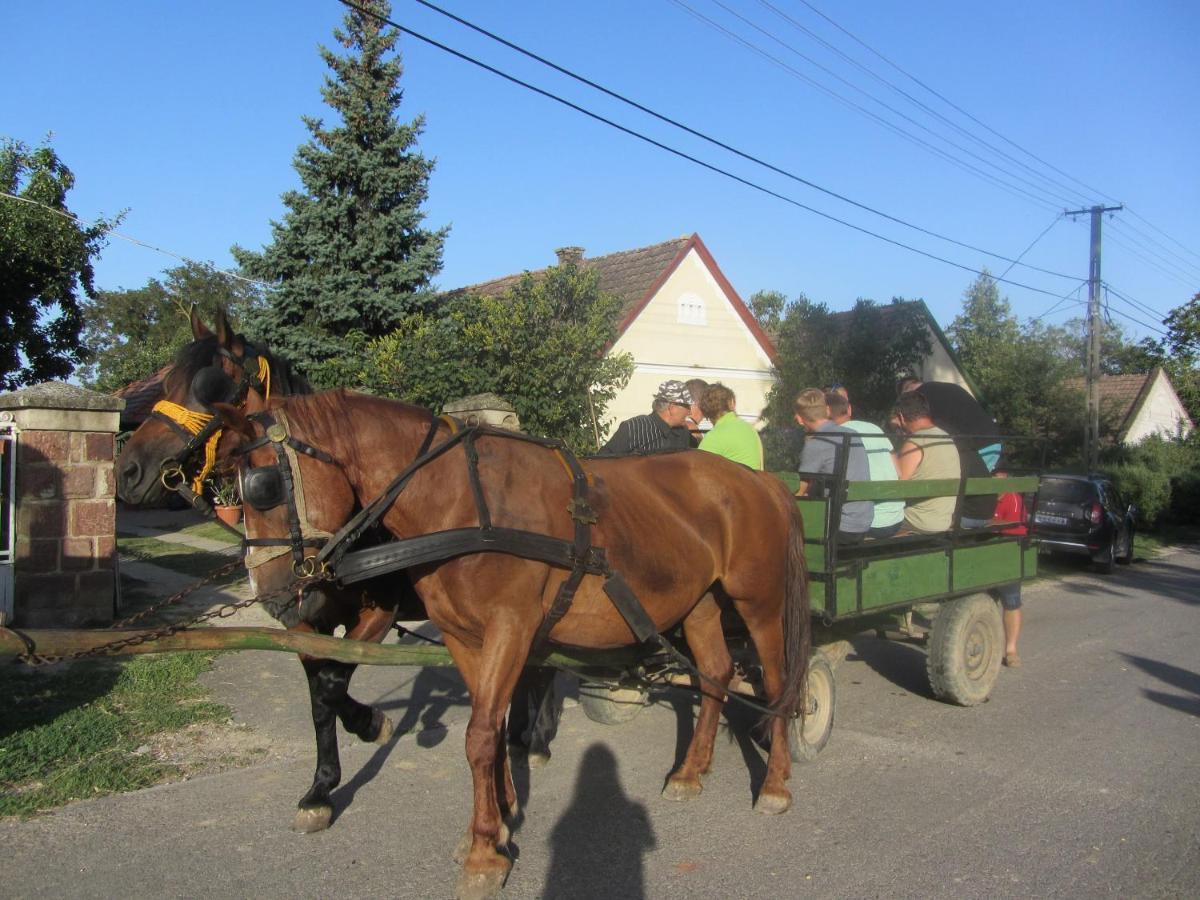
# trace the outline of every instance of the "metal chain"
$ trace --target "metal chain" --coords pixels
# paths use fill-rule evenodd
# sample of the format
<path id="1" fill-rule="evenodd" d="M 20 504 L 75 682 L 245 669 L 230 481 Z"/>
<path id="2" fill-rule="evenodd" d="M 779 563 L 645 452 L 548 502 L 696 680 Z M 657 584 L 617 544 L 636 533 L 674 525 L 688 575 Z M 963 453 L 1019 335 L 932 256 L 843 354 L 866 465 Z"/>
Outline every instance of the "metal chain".
<path id="1" fill-rule="evenodd" d="M 95 647 L 62 655 L 43 655 L 32 651 L 14 658 L 32 667 L 88 658 L 113 655 L 123 648 L 157 640 L 208 620 L 231 617 L 239 611 L 256 604 L 266 604 L 296 592 L 298 597 L 305 586 L 324 579 L 317 575 L 294 580 L 284 587 L 263 595 L 227 603 L 182 622 L 171 623 L 156 630 L 141 632 Z M 239 559 L 220 567 L 199 581 L 186 587 L 162 601 L 114 624 L 120 627 L 136 622 L 159 610 L 177 603 L 198 589 L 232 572 L 243 565 L 243 561 Z"/>

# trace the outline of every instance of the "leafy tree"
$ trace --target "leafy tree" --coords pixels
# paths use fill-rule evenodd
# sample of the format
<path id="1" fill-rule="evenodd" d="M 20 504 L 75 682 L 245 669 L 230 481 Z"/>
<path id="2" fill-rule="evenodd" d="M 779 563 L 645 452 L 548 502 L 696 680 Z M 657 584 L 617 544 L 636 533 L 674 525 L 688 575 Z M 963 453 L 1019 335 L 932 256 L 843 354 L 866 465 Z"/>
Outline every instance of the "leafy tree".
<path id="1" fill-rule="evenodd" d="M 93 294 L 92 258 L 100 252 L 106 235 L 121 217 L 84 227 L 72 218 L 65 199 L 75 182 L 74 175 L 48 144 L 32 149 L 20 142 L 6 140 L 0 143 L 0 191 L 12 196 L 0 197 L 0 327 L 5 337 L 0 343 L 0 390 L 10 390 L 25 384 L 66 377 L 88 356 L 79 339 L 82 322 L 78 291 L 89 297 Z"/>
<path id="2" fill-rule="evenodd" d="M 1134 343 L 1124 328 L 1115 322 L 1100 320 L 1100 370 L 1102 375 L 1137 374 L 1146 372 L 1155 365 L 1159 364 L 1144 342 Z M 1086 374 L 1088 337 L 1089 330 L 1086 318 L 1073 318 L 1051 329 L 1059 337 L 1062 356 L 1077 367 L 1079 374 Z"/>
<path id="3" fill-rule="evenodd" d="M 985 271 L 964 293 L 963 309 L 946 331 L 961 363 L 979 389 L 981 404 L 994 415 L 1003 434 L 1037 438 L 1049 451 L 1049 463 L 1057 462 L 1078 453 L 1082 438 L 1083 402 L 1081 390 L 1064 384 L 1068 378 L 1082 374 L 1082 367 L 1074 352 L 1063 350 L 1063 331 L 1032 320 L 1023 326 L 1011 311 L 1010 302 L 1000 296 L 996 282 Z M 1041 462 L 1039 450 L 1017 442 L 1009 447 L 1017 460 L 1031 464 Z"/>
<path id="4" fill-rule="evenodd" d="M 543 276 L 526 275 L 517 286 L 500 296 L 448 295 L 438 311 L 415 313 L 404 319 L 397 331 L 373 340 L 359 333 L 353 354 L 329 362 L 315 374 L 327 383 L 357 384 L 370 391 L 439 409 L 449 401 L 481 392 L 495 392 L 514 404 L 526 432 L 561 439 L 578 452 L 595 452 L 597 428 L 603 433 L 605 408 L 632 375 L 632 359 L 626 354 L 611 357 L 605 352 L 617 335 L 616 324 L 622 301 L 615 296 L 598 291 L 596 272 L 570 264 L 549 269 Z"/>
<path id="5" fill-rule="evenodd" d="M 857 418 L 883 422 L 895 401 L 895 380 L 900 373 L 915 368 L 931 349 L 927 327 L 918 305 L 897 298 L 885 306 L 860 298 L 849 313 L 834 314 L 825 303 L 815 302 L 801 294 L 783 308 L 778 317 L 776 383 L 768 395 L 767 426 L 762 433 L 768 469 L 795 468 L 801 443 L 794 434 L 793 399 L 803 388 L 843 383 L 849 392 Z M 772 295 L 761 293 L 751 299 L 759 298 Z"/>
<path id="6" fill-rule="evenodd" d="M 84 308 L 84 340 L 92 354 L 92 363 L 83 371 L 83 380 L 99 391 L 112 391 L 152 374 L 172 360 L 179 349 L 193 339 L 189 318 L 191 306 L 198 307 L 205 321 L 213 321 L 218 308 L 226 310 L 235 325 L 262 302 L 256 287 L 198 263 L 191 262 L 165 271 L 162 279 L 152 278 L 141 288 L 99 292 Z"/>
<path id="7" fill-rule="evenodd" d="M 767 290 L 755 292 L 749 299 L 748 305 L 751 312 L 767 332 L 777 332 L 780 326 L 783 313 L 787 305 L 786 295 L 778 291 Z"/>
<path id="8" fill-rule="evenodd" d="M 265 335 L 306 374 L 314 375 L 322 362 L 346 354 L 351 331 L 378 338 L 399 327 L 407 314 L 427 309 L 432 302 L 431 279 L 440 270 L 443 243 L 448 229 L 432 231 L 422 228 L 428 178 L 434 164 L 412 149 L 424 125 L 422 116 L 401 125 L 394 116 L 402 99 L 400 59 L 392 54 L 399 35 L 380 21 L 391 12 L 387 0 L 362 0 L 373 16 L 351 9 L 333 36 L 352 55 L 340 56 L 323 46 L 320 53 L 331 71 L 321 92 L 325 102 L 340 116 L 340 124 L 328 128 L 320 118 L 304 117 L 312 138 L 296 152 L 294 163 L 304 191 L 289 191 L 281 197 L 287 209 L 282 222 L 272 224 L 273 242 L 260 253 L 234 246 L 233 253 L 247 275 L 278 285 L 267 304 L 248 324 L 249 332 Z"/>

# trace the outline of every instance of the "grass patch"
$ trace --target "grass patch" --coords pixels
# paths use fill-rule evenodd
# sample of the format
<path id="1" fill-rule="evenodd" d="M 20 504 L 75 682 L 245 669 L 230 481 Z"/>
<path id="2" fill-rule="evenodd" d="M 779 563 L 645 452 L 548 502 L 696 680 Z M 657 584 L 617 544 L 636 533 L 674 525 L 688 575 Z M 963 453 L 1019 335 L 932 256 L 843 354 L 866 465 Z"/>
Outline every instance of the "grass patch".
<path id="1" fill-rule="evenodd" d="M 8 666 L 0 674 L 0 815 L 26 815 L 75 800 L 146 787 L 171 777 L 179 769 L 138 751 L 149 736 L 182 728 L 194 723 L 224 720 L 231 714 L 227 707 L 208 700 L 195 679 L 212 664 L 213 653 L 173 653 L 160 656 L 138 656 L 123 662 L 100 660 L 77 663 L 63 670 L 32 673 Z"/>
<path id="2" fill-rule="evenodd" d="M 178 533 L 200 538 L 217 541 L 231 545 L 239 543 L 239 539 L 214 521 L 205 521 L 179 529 Z"/>
<path id="3" fill-rule="evenodd" d="M 235 558 L 197 549 L 185 545 L 162 541 L 152 537 L 117 535 L 118 552 L 123 556 L 155 564 L 198 579 L 205 576 Z M 223 579 L 218 579 L 214 584 L 228 584 L 244 577 L 244 572 L 237 571 Z"/>

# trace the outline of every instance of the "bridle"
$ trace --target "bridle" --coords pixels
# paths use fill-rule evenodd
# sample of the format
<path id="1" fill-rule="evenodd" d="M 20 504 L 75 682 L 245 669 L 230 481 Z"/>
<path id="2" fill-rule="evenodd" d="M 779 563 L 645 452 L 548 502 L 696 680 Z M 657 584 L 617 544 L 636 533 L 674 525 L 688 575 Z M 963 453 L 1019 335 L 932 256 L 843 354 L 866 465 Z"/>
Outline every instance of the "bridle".
<path id="1" fill-rule="evenodd" d="M 155 404 L 149 415 L 166 424 L 183 440 L 183 447 L 175 454 L 164 459 L 160 465 L 160 481 L 165 489 L 181 494 L 193 505 L 202 500 L 203 483 L 215 466 L 218 443 L 222 433 L 220 417 L 207 412 L 196 411 L 164 399 Z M 239 356 L 223 347 L 218 347 L 216 355 L 228 359 L 243 374 L 236 384 L 223 367 L 215 364 L 203 368 L 195 375 L 189 388 L 190 393 L 207 408 L 217 401 L 242 406 L 251 388 L 268 400 L 270 396 L 270 366 L 266 357 L 256 352 L 251 344 L 245 343 L 246 353 Z M 202 452 L 204 456 L 204 463 L 188 488 L 184 468 L 192 457 Z"/>

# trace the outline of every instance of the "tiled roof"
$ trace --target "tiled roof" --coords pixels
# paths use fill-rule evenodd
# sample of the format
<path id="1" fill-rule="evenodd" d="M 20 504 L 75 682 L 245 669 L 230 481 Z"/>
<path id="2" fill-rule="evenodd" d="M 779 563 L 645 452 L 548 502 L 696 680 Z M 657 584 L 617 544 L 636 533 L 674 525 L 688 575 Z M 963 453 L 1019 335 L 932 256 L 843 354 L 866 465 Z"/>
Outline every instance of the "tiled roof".
<path id="1" fill-rule="evenodd" d="M 135 427 L 143 422 L 148 416 L 155 403 L 162 399 L 164 395 L 163 382 L 172 367 L 168 364 L 149 377 L 132 383 L 112 393 L 126 401 L 126 406 L 121 415 L 121 424 L 123 428 Z"/>
<path id="2" fill-rule="evenodd" d="M 1148 373 L 1117 375 L 1101 375 L 1099 381 L 1099 394 L 1101 413 L 1104 424 L 1120 438 L 1132 424 L 1137 412 L 1140 408 L 1144 393 L 1148 391 L 1159 369 L 1155 368 Z M 1086 383 L 1083 377 L 1066 379 L 1064 387 L 1082 392 L 1086 390 Z"/>
<path id="3" fill-rule="evenodd" d="M 625 321 L 689 242 L 690 237 L 686 236 L 647 247 L 618 252 L 599 257 L 579 259 L 581 268 L 596 270 L 601 291 L 614 294 L 622 300 L 621 322 Z M 457 289 L 447 293 L 496 296 L 517 286 L 525 273 L 520 273 Z M 535 278 L 548 272 L 546 268 L 530 272 Z"/>

